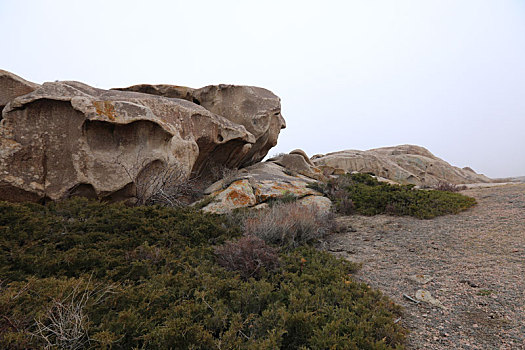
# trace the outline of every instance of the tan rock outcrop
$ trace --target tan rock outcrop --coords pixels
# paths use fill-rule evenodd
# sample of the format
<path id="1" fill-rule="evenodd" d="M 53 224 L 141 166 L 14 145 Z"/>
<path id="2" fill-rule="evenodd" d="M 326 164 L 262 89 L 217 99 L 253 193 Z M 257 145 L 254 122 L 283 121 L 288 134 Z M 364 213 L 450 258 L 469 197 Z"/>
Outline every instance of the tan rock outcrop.
<path id="1" fill-rule="evenodd" d="M 44 84 L 28 94 L 20 96 L 9 102 L 3 111 L 3 119 L 0 125 L 0 200 L 21 201 L 35 201 L 47 198 L 54 200 L 73 195 L 120 200 L 131 196 L 135 181 L 145 174 L 152 174 L 151 169 L 161 169 L 159 165 L 178 166 L 187 174 L 200 172 L 212 158 L 214 162 L 230 167 L 239 167 L 251 153 L 256 139 L 244 126 L 237 124 L 198 105 L 184 100 L 131 92 L 101 90 L 76 82 L 55 82 Z"/>
<path id="2" fill-rule="evenodd" d="M 413 184 L 423 186 L 431 186 L 443 181 L 454 184 L 482 182 L 492 182 L 489 178 L 481 174 L 477 174 L 471 169 L 462 169 L 454 166 L 435 156 L 423 147 L 408 145 L 379 148 L 365 151 L 351 150 L 329 153 L 325 155 L 317 155 L 312 158 L 313 164 L 326 170 L 328 166 L 334 169 L 342 169 L 347 172 L 357 171 L 365 173 L 369 172 L 379 177 L 385 178 L 403 184 Z"/>
<path id="3" fill-rule="evenodd" d="M 143 84 L 114 90 L 127 91 L 133 91 L 169 97 L 182 98 L 200 105 L 213 113 L 220 115 L 237 124 L 242 125 L 255 137 L 255 142 L 240 163 L 240 167 L 245 167 L 261 161 L 271 148 L 275 146 L 281 129 L 285 128 L 286 124 L 281 114 L 280 99 L 270 91 L 259 87 L 230 85 L 212 85 L 198 89 L 169 85 L 151 85 Z"/>

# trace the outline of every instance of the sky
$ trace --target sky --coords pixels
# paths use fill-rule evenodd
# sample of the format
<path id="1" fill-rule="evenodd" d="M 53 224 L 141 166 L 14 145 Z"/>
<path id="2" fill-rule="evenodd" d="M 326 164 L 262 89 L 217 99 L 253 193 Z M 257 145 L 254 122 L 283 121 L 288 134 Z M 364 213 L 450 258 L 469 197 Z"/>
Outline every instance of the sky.
<path id="1" fill-rule="evenodd" d="M 184 85 L 196 88 L 219 83 L 260 86 L 269 89 L 281 98 L 283 115 L 287 123 L 270 155 L 299 148 L 311 155 L 349 149 L 365 149 L 402 144 L 415 144 L 425 147 L 437 156 L 459 167 L 470 166 L 476 171 L 492 177 L 524 176 L 525 169 L 525 0 L 440 0 L 254 1 L 248 0 L 194 1 L 40 0 L 0 0 L 0 67 L 37 83 L 59 80 L 77 80 L 99 88 L 123 87 L 140 83 Z"/>

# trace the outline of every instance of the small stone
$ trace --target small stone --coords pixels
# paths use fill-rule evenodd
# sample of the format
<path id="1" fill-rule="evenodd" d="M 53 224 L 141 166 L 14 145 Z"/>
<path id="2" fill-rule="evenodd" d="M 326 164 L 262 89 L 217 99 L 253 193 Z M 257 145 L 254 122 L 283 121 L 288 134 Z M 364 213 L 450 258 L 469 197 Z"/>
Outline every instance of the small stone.
<path id="1" fill-rule="evenodd" d="M 429 275 L 421 274 L 417 274 L 409 276 L 409 279 L 415 282 L 423 284 L 426 284 L 433 280 L 433 277 Z"/>
<path id="2" fill-rule="evenodd" d="M 431 294 L 429 291 L 421 289 L 417 291 L 415 296 L 417 300 L 423 301 L 440 308 L 445 309 L 446 309 L 439 300 L 438 300 L 431 296 Z"/>

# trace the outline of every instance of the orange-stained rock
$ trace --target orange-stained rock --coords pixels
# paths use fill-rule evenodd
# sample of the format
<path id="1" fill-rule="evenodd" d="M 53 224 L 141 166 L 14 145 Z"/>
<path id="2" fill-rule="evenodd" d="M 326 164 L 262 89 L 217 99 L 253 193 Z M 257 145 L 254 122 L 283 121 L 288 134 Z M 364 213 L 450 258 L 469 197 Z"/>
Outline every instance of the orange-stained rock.
<path id="1" fill-rule="evenodd" d="M 249 180 L 237 180 L 224 190 L 221 190 L 213 194 L 214 200 L 208 205 L 201 210 L 214 213 L 225 213 L 237 208 L 254 206 L 257 202 L 252 187 Z"/>
<path id="2" fill-rule="evenodd" d="M 306 186 L 316 180 L 298 174 L 292 176 L 285 168 L 271 161 L 267 161 L 253 165 L 240 171 L 238 175 L 241 179 L 234 182 L 227 188 L 223 190 L 219 190 L 214 193 L 214 202 L 205 207 L 204 210 L 219 213 L 223 213 L 239 207 L 253 207 L 258 209 L 266 206 L 266 203 L 269 199 L 281 197 L 285 195 L 292 194 L 300 199 L 305 198 L 304 205 L 311 205 L 315 203 L 319 205 L 321 211 L 329 210 L 331 203 L 329 199 L 324 197 L 318 192 Z M 210 186 L 218 189 L 220 181 L 215 185 Z M 236 202 L 233 199 L 238 197 L 244 199 Z"/>
<path id="3" fill-rule="evenodd" d="M 309 195 L 321 195 L 320 193 L 310 188 L 306 187 L 307 183 L 303 181 L 299 180 L 292 180 L 284 182 L 285 181 L 275 180 L 268 180 L 254 181 L 255 195 L 258 203 L 263 202 L 271 198 L 281 197 L 289 193 L 293 194 L 297 197 L 303 197 Z"/>

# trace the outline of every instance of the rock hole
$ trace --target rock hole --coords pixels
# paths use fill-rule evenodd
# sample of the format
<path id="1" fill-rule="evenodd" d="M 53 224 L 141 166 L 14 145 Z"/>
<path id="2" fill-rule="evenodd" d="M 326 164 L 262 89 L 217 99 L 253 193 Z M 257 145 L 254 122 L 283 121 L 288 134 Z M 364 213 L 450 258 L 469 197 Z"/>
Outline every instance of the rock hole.
<path id="1" fill-rule="evenodd" d="M 95 191 L 94 187 L 90 184 L 81 183 L 74 186 L 70 189 L 69 188 L 67 197 L 83 197 L 91 199 L 96 199 L 97 197 L 96 191 Z"/>
<path id="2" fill-rule="evenodd" d="M 193 97 L 192 100 L 192 102 L 198 105 L 200 105 L 201 104 L 199 100 Z"/>

